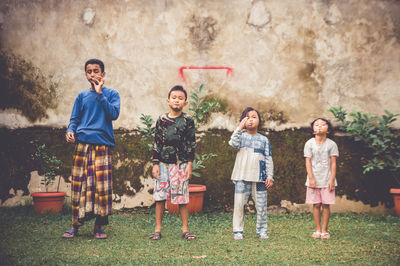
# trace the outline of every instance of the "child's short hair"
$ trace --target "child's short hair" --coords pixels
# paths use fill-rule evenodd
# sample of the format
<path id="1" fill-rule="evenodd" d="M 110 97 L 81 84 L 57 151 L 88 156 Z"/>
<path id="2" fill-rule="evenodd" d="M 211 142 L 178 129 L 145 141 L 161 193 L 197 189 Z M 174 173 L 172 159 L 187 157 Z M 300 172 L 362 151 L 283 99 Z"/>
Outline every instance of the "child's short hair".
<path id="1" fill-rule="evenodd" d="M 185 97 L 185 102 L 187 99 L 187 93 L 185 89 L 180 85 L 177 85 L 172 88 L 170 90 L 168 94 L 168 99 L 169 99 L 172 92 L 175 91 L 182 91 L 184 93 Z"/>
<path id="2" fill-rule="evenodd" d="M 316 119 L 312 121 L 310 125 L 311 127 L 311 135 L 314 136 L 315 136 L 313 127 L 315 122 L 318 120 L 322 120 L 326 122 L 328 126 L 328 132 L 327 137 L 332 138 L 333 138 L 334 132 L 333 127 L 331 123 L 328 119 L 322 118 L 316 118 Z"/>
<path id="3" fill-rule="evenodd" d="M 86 69 L 87 65 L 92 64 L 96 64 L 100 66 L 102 72 L 104 72 L 105 66 L 104 68 L 104 64 L 101 60 L 97 59 L 89 59 L 85 64 L 85 65 L 84 69 L 86 73 Z"/>
<path id="4" fill-rule="evenodd" d="M 251 107 L 246 107 L 242 113 L 240 118 L 239 122 L 243 120 L 243 119 L 248 116 L 246 115 L 251 111 L 255 111 L 257 113 L 259 120 L 258 130 L 261 130 L 262 126 L 262 120 L 258 110 L 255 109 Z"/>

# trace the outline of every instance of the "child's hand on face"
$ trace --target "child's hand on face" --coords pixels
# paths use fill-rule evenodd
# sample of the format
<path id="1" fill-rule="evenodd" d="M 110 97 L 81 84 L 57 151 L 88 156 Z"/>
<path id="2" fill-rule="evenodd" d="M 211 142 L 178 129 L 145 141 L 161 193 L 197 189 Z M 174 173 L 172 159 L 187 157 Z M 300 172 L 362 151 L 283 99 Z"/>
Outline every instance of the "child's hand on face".
<path id="1" fill-rule="evenodd" d="M 101 94 L 102 92 L 102 88 L 104 84 L 104 79 L 101 77 L 97 77 L 90 80 L 90 81 L 93 85 L 97 94 Z"/>
<path id="2" fill-rule="evenodd" d="M 246 123 L 248 119 L 248 117 L 246 117 L 242 119 L 239 125 L 239 130 L 241 130 L 245 128 Z"/>
<path id="3" fill-rule="evenodd" d="M 266 188 L 268 189 L 272 187 L 274 182 L 270 179 L 266 179 L 265 184 L 266 184 Z"/>
<path id="4" fill-rule="evenodd" d="M 159 175 L 160 169 L 159 171 L 159 166 L 160 165 L 157 164 L 153 165 L 152 173 L 154 178 L 156 178 L 157 180 L 159 179 Z"/>

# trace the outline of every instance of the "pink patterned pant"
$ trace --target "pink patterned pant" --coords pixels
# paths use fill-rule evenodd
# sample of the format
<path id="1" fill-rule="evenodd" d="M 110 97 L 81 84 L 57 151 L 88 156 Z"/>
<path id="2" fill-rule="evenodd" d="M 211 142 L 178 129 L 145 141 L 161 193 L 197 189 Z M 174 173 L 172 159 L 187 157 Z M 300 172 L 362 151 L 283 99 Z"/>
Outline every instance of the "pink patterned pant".
<path id="1" fill-rule="evenodd" d="M 176 164 L 170 164 L 160 163 L 160 178 L 155 181 L 155 187 L 153 196 L 156 201 L 162 201 L 170 199 L 172 204 L 189 204 L 189 181 L 185 179 L 185 174 L 184 174 L 187 164 L 188 163 Z"/>

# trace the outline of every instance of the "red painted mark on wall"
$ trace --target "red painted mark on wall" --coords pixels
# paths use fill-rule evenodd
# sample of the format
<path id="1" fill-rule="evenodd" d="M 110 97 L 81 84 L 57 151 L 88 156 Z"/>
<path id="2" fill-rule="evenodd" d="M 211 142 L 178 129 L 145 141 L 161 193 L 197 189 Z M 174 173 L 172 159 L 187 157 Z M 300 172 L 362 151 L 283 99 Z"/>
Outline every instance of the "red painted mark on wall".
<path id="1" fill-rule="evenodd" d="M 186 82 L 186 80 L 184 74 L 184 70 L 187 69 L 192 69 L 209 70 L 213 70 L 217 69 L 217 70 L 221 69 L 225 69 L 226 71 L 226 77 L 229 77 L 229 75 L 233 75 L 233 69 L 230 67 L 211 66 L 198 67 L 192 66 L 181 66 L 179 70 L 179 74 L 183 81 Z"/>

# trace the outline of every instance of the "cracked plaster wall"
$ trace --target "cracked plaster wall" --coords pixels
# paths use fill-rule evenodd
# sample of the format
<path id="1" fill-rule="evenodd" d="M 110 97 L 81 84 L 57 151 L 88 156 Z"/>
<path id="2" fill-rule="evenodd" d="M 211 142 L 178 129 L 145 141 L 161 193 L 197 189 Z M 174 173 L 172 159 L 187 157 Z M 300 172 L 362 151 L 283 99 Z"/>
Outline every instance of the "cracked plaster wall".
<path id="1" fill-rule="evenodd" d="M 155 117 L 166 110 L 165 99 L 168 89 L 175 84 L 183 82 L 178 72 L 180 66 L 227 66 L 233 68 L 234 74 L 227 79 L 224 70 L 184 70 L 188 88 L 204 83 L 209 92 L 228 101 L 228 112 L 224 115 L 227 122 L 213 127 L 232 128 L 240 110 L 249 104 L 265 111 L 282 112 L 286 118 L 284 123 L 267 121 L 265 125 L 277 129 L 303 126 L 316 116 L 329 116 L 327 109 L 331 106 L 341 105 L 350 110 L 354 109 L 380 114 L 385 109 L 399 113 L 400 87 L 400 29 L 400 1 L 379 1 L 314 1 L 300 0 L 295 2 L 287 0 L 253 1 L 238 0 L 202 1 L 146 1 L 142 0 L 110 1 L 92 1 L 79 2 L 71 0 L 22 1 L 8 0 L 0 3 L 0 22 L 1 50 L 10 55 L 15 55 L 40 70 L 41 74 L 56 86 L 57 98 L 56 106 L 48 106 L 47 117 L 39 117 L 33 123 L 22 115 L 18 107 L 3 106 L 0 116 L 1 125 L 11 128 L 38 125 L 62 127 L 67 125 L 72 105 L 77 93 L 88 86 L 83 74 L 82 64 L 89 58 L 96 57 L 105 60 L 107 76 L 106 84 L 120 91 L 122 102 L 121 116 L 115 123 L 116 128 L 134 129 L 141 113 L 149 113 Z"/>

